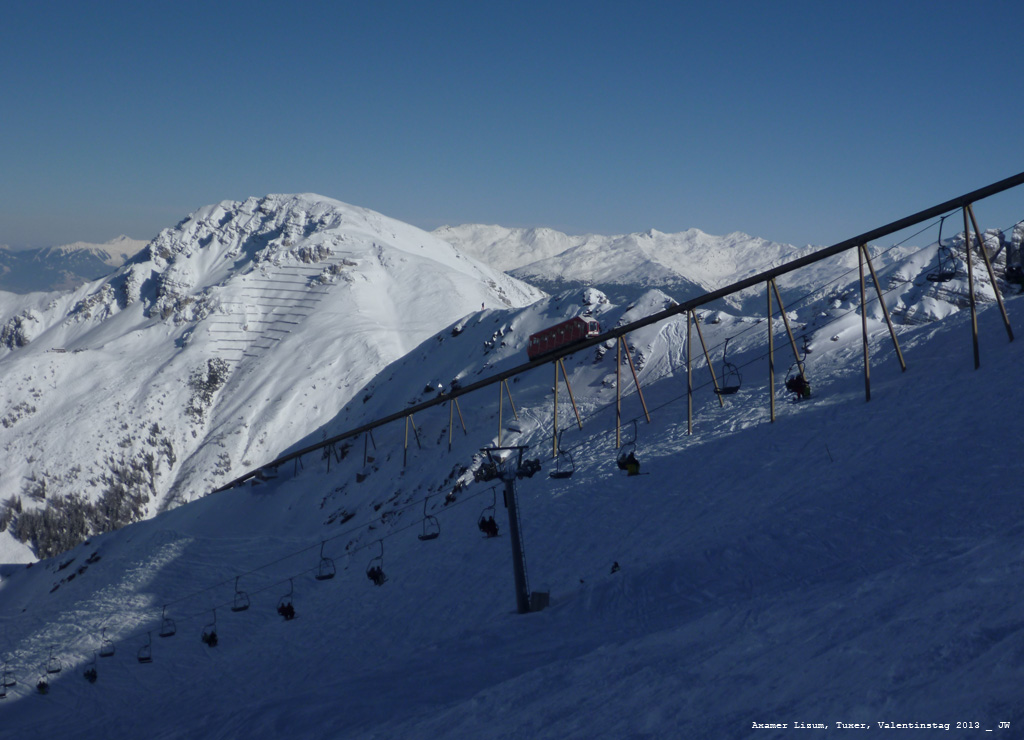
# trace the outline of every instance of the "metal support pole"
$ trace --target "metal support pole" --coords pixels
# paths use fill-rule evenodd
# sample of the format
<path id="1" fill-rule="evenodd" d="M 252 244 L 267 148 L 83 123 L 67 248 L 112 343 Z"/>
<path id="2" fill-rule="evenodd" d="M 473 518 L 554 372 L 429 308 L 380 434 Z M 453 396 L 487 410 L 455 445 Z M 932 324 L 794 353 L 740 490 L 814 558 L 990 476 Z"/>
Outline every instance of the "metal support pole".
<path id="1" fill-rule="evenodd" d="M 464 435 L 468 436 L 468 431 L 461 410 L 459 403 L 457 398 L 453 399 L 455 407 L 460 419 L 460 424 L 464 431 Z"/>
<path id="2" fill-rule="evenodd" d="M 616 432 L 615 445 L 618 450 L 621 446 L 620 432 L 621 422 L 621 343 L 616 340 Z"/>
<path id="3" fill-rule="evenodd" d="M 982 233 L 977 223 L 973 210 L 973 204 L 968 204 L 967 209 L 976 234 L 978 238 L 979 248 L 983 257 L 1004 322 L 1010 342 L 1014 341 L 1014 336 L 1010 322 L 1008 317 L 995 274 L 983 242 Z"/>
<path id="4" fill-rule="evenodd" d="M 409 433 L 408 435 L 409 427 L 409 418 L 407 415 L 405 418 L 404 442 L 403 453 L 403 467 L 405 467 L 407 463 L 408 441 Z"/>
<path id="5" fill-rule="evenodd" d="M 364 438 L 364 442 L 363 465 L 365 467 L 369 461 L 368 454 L 367 442 L 372 443 L 375 451 L 376 447 L 375 441 L 372 434 L 372 429 L 366 432 Z"/>
<path id="6" fill-rule="evenodd" d="M 687 415 L 688 427 L 688 435 L 692 435 L 692 414 L 693 410 L 692 393 L 692 376 L 691 345 L 692 335 L 691 328 L 694 317 L 692 311 L 688 311 L 686 315 L 687 319 L 686 358 L 687 376 L 687 391 L 688 411 Z"/>
<path id="7" fill-rule="evenodd" d="M 638 380 L 638 376 L 634 365 L 631 358 L 631 354 L 625 339 L 625 335 L 621 335 L 619 340 L 625 348 L 627 360 L 631 370 L 634 381 L 645 415 L 646 420 L 649 424 L 651 422 L 650 415 Z"/>
<path id="8" fill-rule="evenodd" d="M 862 244 L 859 248 L 868 267 L 889 331 L 898 358 L 901 366 L 901 371 L 906 372 L 906 365 L 894 328 L 890 315 L 885 302 L 883 293 L 868 252 L 866 245 Z"/>
<path id="9" fill-rule="evenodd" d="M 558 418 L 558 376 L 559 368 L 557 360 L 553 362 L 554 368 L 553 423 L 553 458 L 557 458 Z"/>
<path id="10" fill-rule="evenodd" d="M 865 384 L 866 401 L 871 401 L 870 384 L 869 349 L 866 304 L 864 272 L 864 263 L 862 250 L 858 249 L 859 286 L 862 320 L 862 330 Z"/>
<path id="11" fill-rule="evenodd" d="M 774 278 L 770 280 L 776 300 L 780 310 L 791 346 L 801 377 L 806 381 L 804 363 L 800 355 L 792 332 L 781 296 Z"/>
<path id="12" fill-rule="evenodd" d="M 529 589 L 526 578 L 524 554 L 518 513 L 518 502 L 516 497 L 515 480 L 515 474 L 508 474 L 504 478 L 505 488 L 504 497 L 509 519 L 509 527 L 513 561 L 517 609 L 518 614 L 524 614 L 530 612 L 530 602 Z"/>
<path id="13" fill-rule="evenodd" d="M 452 443 L 453 421 L 453 410 L 457 410 L 459 415 L 461 425 L 463 429 L 464 435 L 468 435 L 468 431 L 466 427 L 465 422 L 457 398 L 452 398 L 450 402 L 449 439 L 449 451 L 451 451 Z"/>
<path id="14" fill-rule="evenodd" d="M 521 464 L 524 447 L 499 448 L 484 449 L 491 462 L 501 470 L 501 476 L 504 483 L 504 503 L 508 512 L 517 608 L 519 615 L 530 612 L 530 593 L 527 579 L 525 558 L 515 483 L 518 471 Z M 513 459 L 503 464 L 491 453 L 503 450 L 513 451 L 518 454 L 513 466 Z"/>
<path id="15" fill-rule="evenodd" d="M 502 380 L 502 384 L 504 388 L 514 414 L 514 418 L 518 421 L 518 414 L 509 388 L 506 380 Z M 460 413 L 461 416 L 461 410 Z"/>
<path id="16" fill-rule="evenodd" d="M 564 364 L 564 359 L 559 357 L 558 362 L 561 367 L 563 380 L 564 379 L 578 425 L 579 429 L 582 430 L 582 422 L 567 373 Z"/>
<path id="17" fill-rule="evenodd" d="M 503 425 L 503 398 L 502 387 L 499 383 L 499 403 L 498 426 L 498 446 L 500 447 L 502 443 Z"/>
<path id="18" fill-rule="evenodd" d="M 970 250 L 970 231 L 968 223 L 968 214 L 966 206 L 962 208 L 963 213 L 965 244 L 965 257 L 967 264 L 969 288 L 969 296 L 971 320 L 974 358 L 975 369 L 980 369 L 980 353 L 975 296 L 974 290 L 972 260 Z"/>
<path id="19" fill-rule="evenodd" d="M 408 417 L 413 431 L 415 440 L 417 444 L 417 449 L 422 449 L 421 441 L 418 434 L 418 430 L 415 424 L 413 414 L 409 414 Z"/>
<path id="20" fill-rule="evenodd" d="M 693 314 L 694 324 L 696 327 L 708 368 L 710 372 L 717 397 L 720 403 L 720 407 L 724 407 L 724 400 L 721 394 L 716 392 L 719 388 L 713 366 L 702 332 L 701 328 L 695 313 L 692 309 L 689 313 Z"/>
<path id="21" fill-rule="evenodd" d="M 770 421 L 775 422 L 775 405 L 774 382 L 774 343 L 772 323 L 772 299 L 770 283 L 766 283 L 767 305 L 768 310 L 767 315 L 769 350 L 768 356 L 769 366 Z"/>

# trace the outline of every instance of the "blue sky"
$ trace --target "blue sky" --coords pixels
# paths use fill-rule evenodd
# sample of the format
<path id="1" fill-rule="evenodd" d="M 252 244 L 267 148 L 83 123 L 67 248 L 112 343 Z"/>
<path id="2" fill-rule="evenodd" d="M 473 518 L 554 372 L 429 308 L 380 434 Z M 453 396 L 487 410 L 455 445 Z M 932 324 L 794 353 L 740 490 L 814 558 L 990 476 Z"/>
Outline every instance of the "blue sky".
<path id="1" fill-rule="evenodd" d="M 669 232 L 695 227 L 716 235 L 737 231 L 793 244 L 830 244 L 1024 170 L 1024 4 L 1017 2 L 715 2 L 481 2 L 42 2 L 6 2 L 0 34 L 0 243 L 18 247 L 110 239 L 122 233 L 147 240 L 205 204 L 273 193 L 316 192 L 427 228 L 466 222 L 551 227 L 572 233 L 625 233 L 653 228 Z M 1024 217 L 1024 193 L 1015 191 L 977 206 L 981 226 L 1003 228 Z"/>

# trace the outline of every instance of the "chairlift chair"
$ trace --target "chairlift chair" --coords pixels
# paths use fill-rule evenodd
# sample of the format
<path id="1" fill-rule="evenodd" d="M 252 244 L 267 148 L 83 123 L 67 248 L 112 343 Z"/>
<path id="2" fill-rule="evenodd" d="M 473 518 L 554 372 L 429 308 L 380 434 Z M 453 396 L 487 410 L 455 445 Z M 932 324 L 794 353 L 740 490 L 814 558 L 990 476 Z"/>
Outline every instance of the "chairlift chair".
<path id="1" fill-rule="evenodd" d="M 487 538 L 497 537 L 499 533 L 498 526 L 495 518 L 496 510 L 496 489 L 492 486 L 492 504 L 484 508 L 480 514 L 477 521 L 478 529 L 484 533 Z"/>
<path id="2" fill-rule="evenodd" d="M 216 608 L 213 608 L 213 618 L 212 622 L 204 626 L 201 635 L 201 641 L 210 647 L 215 647 L 218 643 Z"/>
<path id="3" fill-rule="evenodd" d="M 95 652 L 92 660 L 87 663 L 83 672 L 83 676 L 89 683 L 95 683 L 98 677 L 97 668 L 97 655 Z"/>
<path id="4" fill-rule="evenodd" d="M 784 383 L 784 387 L 786 391 L 794 394 L 796 401 L 811 397 L 811 387 L 803 372 L 803 360 L 798 360 L 791 365 L 787 373 Z"/>
<path id="5" fill-rule="evenodd" d="M 137 653 L 137 659 L 139 663 L 146 664 L 151 663 L 153 659 L 152 656 L 152 633 L 147 631 L 147 643 L 142 646 Z"/>
<path id="6" fill-rule="evenodd" d="M 380 547 L 380 554 L 374 557 L 369 563 L 366 570 L 367 577 L 377 586 L 381 586 L 388 579 L 383 570 L 383 544 L 382 540 L 377 540 Z"/>
<path id="7" fill-rule="evenodd" d="M 325 544 L 325 540 L 321 542 L 320 559 L 315 576 L 315 580 L 328 580 L 333 578 L 336 574 L 336 568 L 332 559 L 328 557 L 324 556 L 323 552 Z"/>
<path id="8" fill-rule="evenodd" d="M 620 470 L 626 470 L 630 456 L 635 460 L 636 447 L 636 443 L 638 436 L 638 430 L 635 418 L 632 422 L 634 431 L 633 438 L 621 444 L 616 462 Z"/>
<path id="9" fill-rule="evenodd" d="M 176 634 L 176 624 L 173 619 L 166 616 L 166 605 L 164 605 L 162 615 L 161 626 L 158 635 L 162 638 L 170 637 Z"/>
<path id="10" fill-rule="evenodd" d="M 239 590 L 238 585 L 240 576 L 236 576 L 235 588 L 235 592 L 231 609 L 234 612 L 241 612 L 249 609 L 251 604 L 249 596 L 245 591 Z"/>
<path id="11" fill-rule="evenodd" d="M 942 216 L 940 220 L 939 234 L 937 242 L 938 246 L 937 255 L 937 268 L 926 275 L 926 279 L 931 282 L 942 283 L 950 281 L 956 277 L 957 271 L 956 258 L 952 247 L 943 244 L 941 237 L 942 231 L 942 225 L 946 216 Z"/>
<path id="12" fill-rule="evenodd" d="M 418 535 L 418 539 L 422 541 L 428 541 L 438 538 L 440 533 L 440 526 L 437 518 L 427 513 L 427 503 L 430 497 L 424 498 L 424 509 L 423 528 L 421 534 Z"/>
<path id="13" fill-rule="evenodd" d="M 290 587 L 289 592 L 282 596 L 278 603 L 277 610 L 278 614 L 282 616 L 287 622 L 295 618 L 295 611 L 293 603 L 294 584 L 292 579 L 289 579 Z"/>
<path id="14" fill-rule="evenodd" d="M 726 359 L 727 357 L 728 344 L 732 337 L 726 339 L 723 351 L 721 375 L 721 380 L 715 389 L 715 393 L 719 395 L 728 395 L 735 394 L 741 387 L 741 375 L 737 366 Z"/>
<path id="15" fill-rule="evenodd" d="M 62 670 L 62 665 L 59 659 L 52 654 L 56 645 L 50 647 L 50 652 L 48 660 L 46 664 L 46 674 L 59 674 Z"/>
<path id="16" fill-rule="evenodd" d="M 561 442 L 562 433 L 560 430 L 557 448 L 560 456 L 555 459 L 556 466 L 555 470 L 549 473 L 549 477 L 555 479 L 564 479 L 571 478 L 575 470 L 574 461 L 570 451 L 563 448 Z M 564 456 L 567 456 L 569 460 L 569 469 L 563 469 L 561 459 Z"/>
<path id="17" fill-rule="evenodd" d="M 115 648 L 114 643 L 105 635 L 106 628 L 102 628 L 101 633 L 101 644 L 98 653 L 99 657 L 105 657 L 103 658 L 112 657 L 115 653 Z"/>

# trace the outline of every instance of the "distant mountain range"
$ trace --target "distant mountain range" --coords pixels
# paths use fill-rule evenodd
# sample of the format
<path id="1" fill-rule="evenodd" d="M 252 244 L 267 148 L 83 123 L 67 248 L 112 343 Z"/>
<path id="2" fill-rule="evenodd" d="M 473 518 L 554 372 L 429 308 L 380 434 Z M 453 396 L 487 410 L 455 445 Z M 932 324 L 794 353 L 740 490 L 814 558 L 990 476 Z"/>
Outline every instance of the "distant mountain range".
<path id="1" fill-rule="evenodd" d="M 0 247 L 0 290 L 21 294 L 40 291 L 70 290 L 109 274 L 146 246 L 147 241 L 132 239 L 123 235 L 103 244 L 77 242 L 66 245 L 24 250 L 12 250 Z"/>
<path id="2" fill-rule="evenodd" d="M 676 298 L 690 298 L 721 287 L 775 264 L 781 264 L 814 251 L 817 247 L 782 244 L 738 232 L 722 236 L 710 235 L 696 228 L 676 233 L 665 233 L 652 229 L 643 232 L 621 235 L 568 235 L 548 228 L 516 229 L 493 225 L 442 226 L 433 232 L 467 254 L 551 293 L 578 287 L 595 287 L 629 301 L 639 292 L 652 288 L 669 289 Z"/>

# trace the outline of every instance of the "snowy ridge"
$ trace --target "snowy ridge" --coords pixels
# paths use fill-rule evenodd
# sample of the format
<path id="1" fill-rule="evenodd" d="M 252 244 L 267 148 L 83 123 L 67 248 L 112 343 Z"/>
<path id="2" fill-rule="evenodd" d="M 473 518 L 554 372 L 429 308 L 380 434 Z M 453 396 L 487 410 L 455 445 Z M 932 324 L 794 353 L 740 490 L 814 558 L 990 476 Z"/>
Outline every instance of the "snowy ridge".
<path id="1" fill-rule="evenodd" d="M 308 194 L 226 202 L 204 208 L 159 236 L 112 276 L 65 294 L 0 295 L 4 318 L 0 359 L 6 381 L 0 389 L 0 435 L 6 472 L 0 479 L 0 501 L 16 497 L 29 509 L 74 493 L 93 503 L 112 496 L 130 501 L 130 520 L 204 493 L 279 452 L 278 446 L 321 426 L 385 365 L 446 325 L 484 306 L 517 306 L 534 302 L 542 293 L 458 253 L 452 246 L 415 228 L 367 210 Z M 31 553 L 4 533 L 0 550 L 7 561 L 27 560 Z"/>
<path id="2" fill-rule="evenodd" d="M 553 293 L 569 288 L 592 286 L 621 301 L 632 301 L 650 287 L 668 291 L 679 301 L 693 298 L 812 253 L 821 247 L 784 245 L 737 232 L 722 236 L 709 235 L 697 229 L 671 234 L 653 231 L 617 236 L 571 236 L 549 229 L 507 229 L 499 226 L 467 225 L 442 227 L 433 232 L 465 252 Z M 967 306 L 966 266 L 960 257 L 957 279 L 939 286 L 926 280 L 926 275 L 936 269 L 937 241 L 927 246 L 869 247 L 886 291 L 902 282 L 903 304 L 895 304 L 895 311 L 911 310 L 918 315 L 912 320 L 929 321 L 948 314 L 950 305 Z M 813 295 L 816 299 L 845 300 L 852 292 L 857 270 L 857 254 L 853 250 L 782 277 L 778 282 L 786 304 Z M 732 312 L 749 315 L 763 312 L 763 290 L 757 287 L 729 297 L 724 303 Z M 989 254 L 1005 267 L 1006 252 L 999 245 L 1022 239 L 1019 225 L 1011 234 L 991 229 L 985 233 Z M 976 271 L 983 300 L 995 300 L 984 269 Z M 963 255 L 963 236 L 947 232 L 942 242 Z M 932 237 L 939 238 L 936 220 L 930 229 Z"/>
<path id="3" fill-rule="evenodd" d="M 736 232 L 725 236 L 713 236 L 696 229 L 668 235 L 653 229 L 640 233 L 612 236 L 591 235 L 571 236 L 549 229 L 507 229 L 495 226 L 464 225 L 456 227 L 446 226 L 432 232 L 470 254 L 531 283 L 552 291 L 580 285 L 592 285 L 606 291 L 627 288 L 671 288 L 687 298 L 722 287 L 769 267 L 786 262 L 814 251 L 813 247 L 797 248 Z"/>

